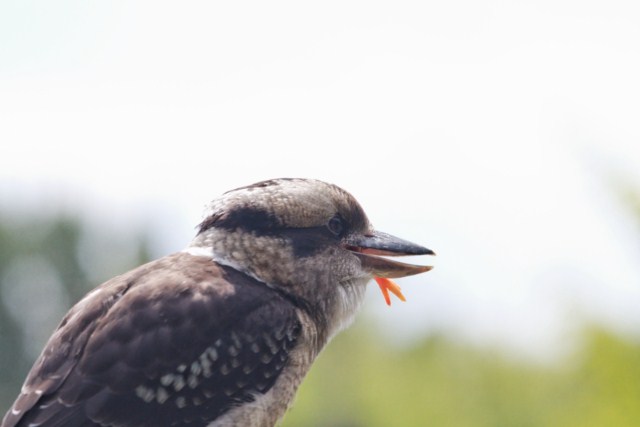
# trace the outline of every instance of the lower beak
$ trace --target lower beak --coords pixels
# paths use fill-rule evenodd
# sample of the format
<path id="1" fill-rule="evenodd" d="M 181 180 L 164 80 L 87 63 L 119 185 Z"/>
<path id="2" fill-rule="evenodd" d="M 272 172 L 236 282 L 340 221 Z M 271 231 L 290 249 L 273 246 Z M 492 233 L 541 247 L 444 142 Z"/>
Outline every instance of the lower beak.
<path id="1" fill-rule="evenodd" d="M 418 274 L 431 270 L 433 266 L 423 266 L 404 263 L 381 257 L 384 256 L 432 255 L 436 254 L 429 249 L 385 233 L 375 231 L 366 235 L 353 235 L 346 238 L 344 247 L 354 253 L 361 261 L 363 268 L 370 271 L 372 276 L 388 278 L 398 278 Z"/>

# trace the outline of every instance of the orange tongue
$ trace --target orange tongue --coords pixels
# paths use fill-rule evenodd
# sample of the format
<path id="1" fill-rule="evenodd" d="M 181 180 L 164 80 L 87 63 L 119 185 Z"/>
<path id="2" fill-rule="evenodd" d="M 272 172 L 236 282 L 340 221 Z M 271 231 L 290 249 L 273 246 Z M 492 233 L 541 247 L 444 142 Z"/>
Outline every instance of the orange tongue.
<path id="1" fill-rule="evenodd" d="M 386 302 L 390 307 L 391 301 L 390 297 L 389 292 L 390 291 L 403 302 L 406 300 L 402 293 L 400 287 L 395 283 L 389 279 L 381 277 L 373 277 L 379 286 L 382 292 Z"/>

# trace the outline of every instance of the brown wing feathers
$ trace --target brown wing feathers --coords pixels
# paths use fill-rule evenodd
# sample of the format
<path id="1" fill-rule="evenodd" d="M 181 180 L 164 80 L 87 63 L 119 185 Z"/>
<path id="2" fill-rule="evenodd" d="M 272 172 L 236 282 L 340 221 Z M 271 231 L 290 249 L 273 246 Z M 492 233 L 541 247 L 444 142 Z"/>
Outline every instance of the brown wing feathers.
<path id="1" fill-rule="evenodd" d="M 221 267 L 207 259 L 186 254 L 176 254 L 146 265 L 104 284 L 95 299 L 82 300 L 84 317 L 75 319 L 73 308 L 47 345 L 40 360 L 33 369 L 26 384 L 27 395 L 20 395 L 2 427 L 36 425 L 57 426 L 121 425 L 133 426 L 158 425 L 204 425 L 238 403 L 253 400 L 255 395 L 268 391 L 287 362 L 289 352 L 299 335 L 301 327 L 291 303 L 266 286 L 228 267 Z"/>

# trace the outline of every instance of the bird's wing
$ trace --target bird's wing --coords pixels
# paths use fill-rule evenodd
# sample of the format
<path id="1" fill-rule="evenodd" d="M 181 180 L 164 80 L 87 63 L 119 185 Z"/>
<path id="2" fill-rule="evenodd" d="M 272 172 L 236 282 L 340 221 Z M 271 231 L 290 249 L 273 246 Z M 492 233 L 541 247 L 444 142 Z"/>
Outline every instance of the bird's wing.
<path id="1" fill-rule="evenodd" d="M 222 267 L 203 257 L 176 254 L 151 263 L 111 280 L 89 294 L 70 311 L 50 340 L 29 375 L 21 393 L 3 421 L 2 427 L 25 426 L 79 426 L 112 425 L 125 426 L 204 425 L 238 404 L 253 400 L 270 389 L 289 359 L 289 353 L 300 333 L 301 326 L 293 304 L 268 287 L 233 269 Z"/>

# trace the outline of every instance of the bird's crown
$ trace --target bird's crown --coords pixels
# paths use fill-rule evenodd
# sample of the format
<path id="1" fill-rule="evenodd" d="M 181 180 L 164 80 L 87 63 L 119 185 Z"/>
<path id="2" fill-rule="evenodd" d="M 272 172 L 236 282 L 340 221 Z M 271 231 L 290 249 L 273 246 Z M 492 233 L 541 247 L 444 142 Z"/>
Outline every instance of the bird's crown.
<path id="1" fill-rule="evenodd" d="M 279 229 L 308 228 L 330 225 L 336 231 L 340 226 L 342 234 L 350 229 L 363 231 L 369 227 L 369 222 L 362 208 L 353 196 L 339 187 L 318 180 L 295 178 L 282 178 L 260 182 L 226 192 L 223 196 L 211 202 L 207 208 L 204 219 L 199 226 L 199 234 L 213 227 L 229 230 L 242 229 L 259 233 L 273 232 Z"/>

